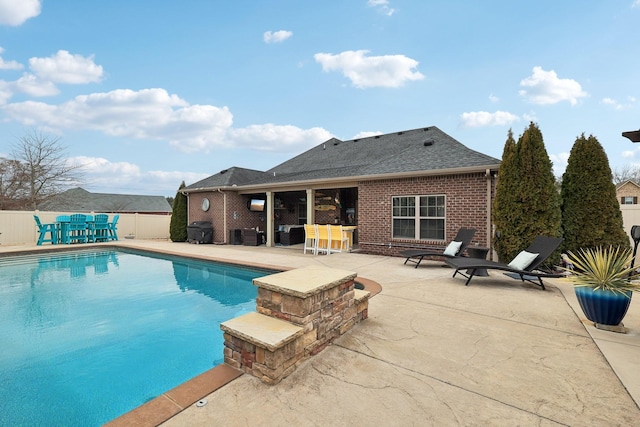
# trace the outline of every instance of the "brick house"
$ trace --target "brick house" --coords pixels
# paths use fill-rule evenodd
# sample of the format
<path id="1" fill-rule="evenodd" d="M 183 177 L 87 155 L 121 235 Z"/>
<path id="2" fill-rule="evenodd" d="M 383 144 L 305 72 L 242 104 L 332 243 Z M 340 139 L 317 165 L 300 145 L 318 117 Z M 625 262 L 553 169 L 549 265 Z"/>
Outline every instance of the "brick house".
<path id="1" fill-rule="evenodd" d="M 188 198 L 188 221 L 209 221 L 213 224 L 214 243 L 231 243 L 234 230 L 258 228 L 264 231 L 267 245 L 275 246 L 280 226 L 310 223 L 335 223 L 357 226 L 355 242 L 360 251 L 373 254 L 395 255 L 403 249 L 415 247 L 443 247 L 457 232 L 460 227 L 474 227 L 477 231 L 472 244 L 491 247 L 491 210 L 500 160 L 470 149 L 435 127 L 429 127 L 344 141 L 333 138 L 265 172 L 235 167 L 229 168 L 182 189 Z"/>

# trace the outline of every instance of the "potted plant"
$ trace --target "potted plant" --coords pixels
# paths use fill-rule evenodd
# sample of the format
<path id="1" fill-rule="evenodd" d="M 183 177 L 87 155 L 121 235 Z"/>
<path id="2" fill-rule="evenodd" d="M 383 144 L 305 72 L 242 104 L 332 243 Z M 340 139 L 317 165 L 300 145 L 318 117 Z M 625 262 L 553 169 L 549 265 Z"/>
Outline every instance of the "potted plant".
<path id="1" fill-rule="evenodd" d="M 624 332 L 622 321 L 627 311 L 631 301 L 633 291 L 640 289 L 639 283 L 632 281 L 635 277 L 632 265 L 633 255 L 631 249 L 611 246 L 583 249 L 579 250 L 576 254 L 568 251 L 568 258 L 574 266 L 573 274 L 570 278 L 574 284 L 574 289 L 579 303 L 587 319 L 595 323 L 596 328 Z"/>

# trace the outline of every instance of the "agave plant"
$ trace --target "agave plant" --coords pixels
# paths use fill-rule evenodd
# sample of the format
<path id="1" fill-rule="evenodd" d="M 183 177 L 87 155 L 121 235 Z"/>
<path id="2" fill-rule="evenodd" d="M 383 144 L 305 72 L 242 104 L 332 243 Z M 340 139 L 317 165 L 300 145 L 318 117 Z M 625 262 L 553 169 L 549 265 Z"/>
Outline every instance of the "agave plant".
<path id="1" fill-rule="evenodd" d="M 575 286 L 582 287 L 589 287 L 595 290 L 606 290 L 627 295 L 625 292 L 632 291 L 640 289 L 638 283 L 631 281 L 635 278 L 634 269 L 631 267 L 633 258 L 632 250 L 628 248 L 616 247 L 610 247 L 605 248 L 601 247 L 582 249 L 576 254 L 569 251 L 568 256 L 575 267 L 574 274 L 571 278 Z"/>

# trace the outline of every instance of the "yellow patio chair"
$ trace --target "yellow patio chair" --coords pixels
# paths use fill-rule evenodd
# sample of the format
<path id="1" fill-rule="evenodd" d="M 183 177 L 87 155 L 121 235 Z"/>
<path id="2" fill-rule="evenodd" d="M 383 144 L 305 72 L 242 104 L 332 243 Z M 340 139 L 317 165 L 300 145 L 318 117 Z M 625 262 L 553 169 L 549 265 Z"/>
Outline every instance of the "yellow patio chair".
<path id="1" fill-rule="evenodd" d="M 317 239 L 316 254 L 323 252 L 328 255 L 330 246 L 330 234 L 328 225 L 317 225 Z"/>
<path id="2" fill-rule="evenodd" d="M 315 256 L 317 253 L 317 247 L 318 241 L 317 236 L 318 232 L 317 229 L 317 225 L 313 224 L 304 224 L 305 236 L 304 248 L 303 252 L 305 255 L 308 248 Z"/>
<path id="3" fill-rule="evenodd" d="M 330 241 L 328 248 L 329 253 L 341 252 L 344 250 L 348 250 L 349 243 L 349 239 L 345 235 L 342 229 L 342 225 L 329 225 Z"/>

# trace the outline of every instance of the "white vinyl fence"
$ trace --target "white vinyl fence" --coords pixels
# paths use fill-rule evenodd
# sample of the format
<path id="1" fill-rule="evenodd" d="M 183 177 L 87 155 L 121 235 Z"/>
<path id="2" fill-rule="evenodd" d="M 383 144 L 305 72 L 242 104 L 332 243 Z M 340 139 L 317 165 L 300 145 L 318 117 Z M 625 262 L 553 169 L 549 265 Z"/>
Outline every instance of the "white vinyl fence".
<path id="1" fill-rule="evenodd" d="M 70 212 L 33 211 L 8 211 L 0 210 L 0 244 L 7 245 L 13 245 L 36 244 L 38 236 L 38 230 L 33 215 L 38 215 L 42 224 L 55 222 L 56 217 L 60 215 L 70 215 Z M 117 233 L 120 239 L 127 237 L 138 239 L 169 239 L 169 232 L 171 215 L 135 214 L 120 214 L 117 226 Z M 109 223 L 113 220 L 115 214 L 109 213 Z"/>
<path id="2" fill-rule="evenodd" d="M 632 247 L 634 243 L 631 237 L 630 232 L 633 225 L 640 225 L 640 205 L 621 205 L 621 210 L 622 212 L 624 229 L 631 242 Z"/>

